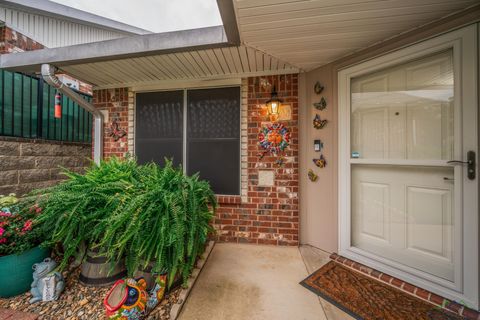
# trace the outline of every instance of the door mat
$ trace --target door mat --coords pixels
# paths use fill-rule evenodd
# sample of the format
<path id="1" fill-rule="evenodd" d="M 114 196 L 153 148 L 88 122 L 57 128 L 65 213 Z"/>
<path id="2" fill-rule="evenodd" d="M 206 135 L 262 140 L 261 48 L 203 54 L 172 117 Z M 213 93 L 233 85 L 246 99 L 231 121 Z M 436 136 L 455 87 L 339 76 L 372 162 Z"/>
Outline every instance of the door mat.
<path id="1" fill-rule="evenodd" d="M 383 283 L 331 261 L 309 276 L 304 280 L 300 284 L 345 312 L 357 319 L 374 320 L 451 320 L 464 319 L 460 316 L 446 311 L 438 307 Z"/>

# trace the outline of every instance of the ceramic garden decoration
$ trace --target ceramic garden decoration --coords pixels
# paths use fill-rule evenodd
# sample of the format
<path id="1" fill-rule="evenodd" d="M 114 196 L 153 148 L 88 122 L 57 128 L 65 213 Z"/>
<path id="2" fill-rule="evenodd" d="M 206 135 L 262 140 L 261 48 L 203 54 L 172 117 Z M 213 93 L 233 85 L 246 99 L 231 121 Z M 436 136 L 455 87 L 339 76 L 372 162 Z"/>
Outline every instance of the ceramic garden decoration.
<path id="1" fill-rule="evenodd" d="M 108 319 L 137 320 L 144 319 L 158 304 L 163 298 L 166 286 L 166 275 L 157 275 L 154 286 L 150 293 L 147 292 L 147 283 L 144 278 L 135 279 L 129 278 L 125 280 L 118 280 L 107 294 L 104 300 L 104 305 L 106 309 L 106 315 Z"/>
<path id="2" fill-rule="evenodd" d="M 63 291 L 65 287 L 65 283 L 62 274 L 56 271 L 57 263 L 50 258 L 46 258 L 43 262 L 35 263 L 32 267 L 33 271 L 33 281 L 31 285 L 31 290 L 32 298 L 30 299 L 30 303 L 35 303 L 40 301 L 44 301 L 42 302 L 57 300 Z"/>

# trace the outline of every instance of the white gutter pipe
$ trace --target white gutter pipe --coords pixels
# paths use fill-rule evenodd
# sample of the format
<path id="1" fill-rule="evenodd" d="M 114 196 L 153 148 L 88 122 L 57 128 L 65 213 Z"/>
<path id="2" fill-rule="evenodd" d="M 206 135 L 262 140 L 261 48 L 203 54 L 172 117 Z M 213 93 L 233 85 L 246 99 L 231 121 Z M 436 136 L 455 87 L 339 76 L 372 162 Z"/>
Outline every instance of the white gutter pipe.
<path id="1" fill-rule="evenodd" d="M 56 68 L 49 64 L 42 64 L 41 69 L 41 73 L 44 80 L 50 85 L 57 89 L 62 93 L 71 98 L 74 102 L 78 103 L 81 107 L 88 111 L 92 113 L 94 118 L 94 136 L 93 159 L 96 164 L 99 165 L 102 158 L 103 150 L 103 125 L 104 121 L 102 113 L 90 103 L 84 99 L 82 97 L 67 86 L 62 83 L 55 75 Z"/>

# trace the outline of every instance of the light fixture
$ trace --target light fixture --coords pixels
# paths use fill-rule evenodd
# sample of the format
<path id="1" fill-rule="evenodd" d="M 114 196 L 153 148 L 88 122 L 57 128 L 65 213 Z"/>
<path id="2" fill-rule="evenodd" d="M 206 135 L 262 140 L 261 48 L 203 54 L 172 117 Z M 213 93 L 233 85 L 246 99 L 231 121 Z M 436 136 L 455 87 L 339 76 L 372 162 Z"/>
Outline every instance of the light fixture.
<path id="1" fill-rule="evenodd" d="M 271 93 L 271 97 L 266 103 L 267 109 L 270 116 L 275 116 L 279 115 L 279 111 L 280 105 L 282 102 L 282 100 L 278 98 L 278 93 L 277 93 L 275 85 L 274 85 Z"/>

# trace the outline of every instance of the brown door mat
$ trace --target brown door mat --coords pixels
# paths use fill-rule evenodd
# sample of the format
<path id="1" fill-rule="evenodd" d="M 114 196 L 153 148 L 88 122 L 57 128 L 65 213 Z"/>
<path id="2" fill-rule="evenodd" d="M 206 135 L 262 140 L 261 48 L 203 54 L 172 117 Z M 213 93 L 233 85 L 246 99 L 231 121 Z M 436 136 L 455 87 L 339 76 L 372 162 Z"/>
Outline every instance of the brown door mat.
<path id="1" fill-rule="evenodd" d="M 357 319 L 374 320 L 454 320 L 465 319 L 460 316 L 444 310 L 438 307 L 367 276 L 347 268 L 335 262 L 331 261 L 309 276 L 304 280 L 300 284 L 345 312 Z"/>

